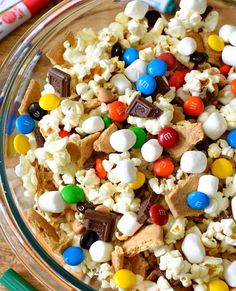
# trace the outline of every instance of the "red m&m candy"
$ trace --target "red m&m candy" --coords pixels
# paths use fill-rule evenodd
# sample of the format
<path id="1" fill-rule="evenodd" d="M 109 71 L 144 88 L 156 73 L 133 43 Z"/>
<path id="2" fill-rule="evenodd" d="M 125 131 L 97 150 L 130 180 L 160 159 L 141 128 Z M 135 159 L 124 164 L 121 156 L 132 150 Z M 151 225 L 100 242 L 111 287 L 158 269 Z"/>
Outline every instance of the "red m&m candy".
<path id="1" fill-rule="evenodd" d="M 116 101 L 109 104 L 108 109 L 109 116 L 113 121 L 122 122 L 126 120 L 127 119 L 126 108 L 127 110 L 127 105 L 124 103 L 120 101 Z"/>
<path id="2" fill-rule="evenodd" d="M 96 174 L 100 179 L 105 179 L 107 175 L 107 173 L 104 168 L 102 163 L 102 159 L 100 158 L 96 158 L 95 168 Z"/>
<path id="3" fill-rule="evenodd" d="M 160 59 L 166 62 L 168 69 L 168 71 L 171 71 L 175 69 L 177 65 L 177 61 L 176 57 L 172 54 L 168 52 L 166 52 L 164 53 L 159 56 L 158 55 L 158 59 Z"/>
<path id="4" fill-rule="evenodd" d="M 225 76 L 227 76 L 231 68 L 232 67 L 228 65 L 224 65 L 220 67 L 220 73 Z"/>
<path id="5" fill-rule="evenodd" d="M 169 86 L 172 87 L 176 87 L 176 89 L 180 88 L 181 87 L 185 84 L 185 77 L 188 72 L 189 74 L 189 70 L 179 70 L 181 71 L 177 71 L 173 73 L 169 79 Z"/>
<path id="6" fill-rule="evenodd" d="M 158 204 L 153 204 L 150 209 L 149 211 L 149 215 L 153 222 L 154 223 L 161 226 L 165 225 L 168 221 L 168 217 L 169 217 L 167 210 L 162 206 Z"/>
<path id="7" fill-rule="evenodd" d="M 159 132 L 158 136 L 158 140 L 159 144 L 165 148 L 169 148 L 174 147 L 176 146 L 179 140 L 179 136 L 177 131 L 174 129 L 170 127 L 166 127 Z"/>
<path id="8" fill-rule="evenodd" d="M 155 174 L 160 177 L 167 177 L 173 173 L 174 169 L 174 165 L 172 161 L 166 158 L 162 158 L 164 159 L 160 159 L 155 162 L 154 165 L 153 169 Z"/>
<path id="9" fill-rule="evenodd" d="M 197 96 L 190 96 L 184 103 L 184 109 L 185 113 L 191 116 L 199 116 L 204 110 L 204 104 L 201 98 Z"/>
<path id="10" fill-rule="evenodd" d="M 59 133 L 59 135 L 61 138 L 68 137 L 71 135 L 71 132 L 65 131 L 66 130 L 61 130 Z"/>

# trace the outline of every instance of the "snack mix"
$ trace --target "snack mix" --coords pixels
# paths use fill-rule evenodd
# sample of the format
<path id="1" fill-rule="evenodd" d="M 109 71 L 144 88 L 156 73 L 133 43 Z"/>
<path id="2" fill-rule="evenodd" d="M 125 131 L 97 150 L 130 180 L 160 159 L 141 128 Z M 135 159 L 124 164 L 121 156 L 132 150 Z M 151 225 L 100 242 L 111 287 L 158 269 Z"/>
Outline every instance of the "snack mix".
<path id="1" fill-rule="evenodd" d="M 16 122 L 17 135 L 14 140 L 15 151 L 21 155 L 15 173 L 22 179 L 25 196 L 34 198 L 34 208 L 26 211 L 28 223 L 35 229 L 35 236 L 54 258 L 70 272 L 86 283 L 93 279 L 101 284 L 98 288 L 157 291 L 185 290 L 204 291 L 236 291 L 236 49 L 236 26 L 224 25 L 216 32 L 219 14 L 207 5 L 207 0 L 181 0 L 179 10 L 169 21 L 142 1 L 131 1 L 109 26 L 97 32 L 87 27 L 78 32 L 68 32 L 64 40 L 48 51 L 47 55 L 52 65 L 48 72 L 45 87 L 41 89 L 37 80 L 31 80 L 21 104 Z"/>

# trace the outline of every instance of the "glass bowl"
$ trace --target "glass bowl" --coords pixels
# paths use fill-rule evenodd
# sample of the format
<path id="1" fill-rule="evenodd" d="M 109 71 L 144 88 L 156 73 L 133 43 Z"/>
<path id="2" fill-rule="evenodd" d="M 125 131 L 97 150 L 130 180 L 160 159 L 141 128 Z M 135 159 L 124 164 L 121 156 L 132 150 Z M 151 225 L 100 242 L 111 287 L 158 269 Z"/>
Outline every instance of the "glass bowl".
<path id="1" fill-rule="evenodd" d="M 25 219 L 25 210 L 31 207 L 33 203 L 32 199 L 22 197 L 22 187 L 21 183 L 13 171 L 19 159 L 12 149 L 12 141 L 15 133 L 14 126 L 14 116 L 19 106 L 22 97 L 27 87 L 30 78 L 35 78 L 42 85 L 45 81 L 45 75 L 51 65 L 45 55 L 50 48 L 54 46 L 58 39 L 63 38 L 66 32 L 72 30 L 77 31 L 85 27 L 91 27 L 96 31 L 102 28 L 110 23 L 118 12 L 122 11 L 125 5 L 125 1 L 119 2 L 115 2 L 111 0 L 65 0 L 52 9 L 39 20 L 32 27 L 21 39 L 12 50 L 0 70 L 0 87 L 1 91 L 0 100 L 0 169 L 1 173 L 0 202 L 0 218 L 2 230 L 5 237 L 18 257 L 29 271 L 40 281 L 45 288 L 56 290 L 69 290 L 73 289 L 88 290 L 98 289 L 99 287 L 96 282 L 85 279 L 81 281 L 61 266 L 60 262 L 55 261 L 50 254 L 39 242 L 35 236 L 34 230 Z M 220 13 L 223 24 L 223 18 L 231 8 L 231 13 L 227 17 L 227 22 L 236 25 L 236 21 L 232 9 L 236 9 L 231 7 L 222 9 L 222 2 L 218 1 L 209 1 L 217 8 L 221 9 Z"/>

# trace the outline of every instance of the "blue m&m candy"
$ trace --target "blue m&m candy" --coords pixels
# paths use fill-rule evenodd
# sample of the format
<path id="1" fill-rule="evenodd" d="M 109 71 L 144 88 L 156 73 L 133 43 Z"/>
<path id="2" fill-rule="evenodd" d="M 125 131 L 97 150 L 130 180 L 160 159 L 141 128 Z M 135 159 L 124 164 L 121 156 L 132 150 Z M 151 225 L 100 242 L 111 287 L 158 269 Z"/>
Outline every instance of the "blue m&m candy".
<path id="1" fill-rule="evenodd" d="M 154 77 L 153 77 L 149 75 L 143 75 L 137 80 L 136 84 L 137 90 L 141 92 L 142 94 L 147 96 L 153 94 L 155 91 L 157 87 L 157 83 Z"/>
<path id="2" fill-rule="evenodd" d="M 128 66 L 133 63 L 133 62 L 139 58 L 139 53 L 137 49 L 133 48 L 129 48 L 125 50 L 123 54 L 122 59 L 124 61 L 126 66 Z"/>
<path id="3" fill-rule="evenodd" d="M 162 60 L 158 59 L 154 59 L 148 64 L 147 69 L 147 73 L 152 76 L 154 77 L 159 76 L 161 77 L 165 75 L 168 70 L 168 68 L 167 63 Z"/>
<path id="4" fill-rule="evenodd" d="M 209 198 L 206 194 L 202 192 L 197 192 L 197 191 L 189 194 L 187 198 L 187 202 L 190 207 L 197 210 L 202 210 L 208 207 L 210 203 L 210 199 Z"/>
<path id="5" fill-rule="evenodd" d="M 35 122 L 32 117 L 31 117 L 27 115 L 20 115 L 16 120 L 16 128 L 19 133 L 23 134 L 27 134 L 31 133 L 34 129 L 35 125 Z"/>
<path id="6" fill-rule="evenodd" d="M 80 264 L 84 261 L 85 257 L 83 250 L 79 247 L 75 246 L 72 246 L 68 248 L 63 252 L 63 258 L 65 263 L 71 266 L 75 266 Z"/>
<path id="7" fill-rule="evenodd" d="M 236 129 L 232 130 L 231 130 L 227 136 L 226 141 L 227 139 L 228 144 L 233 148 L 236 148 Z"/>

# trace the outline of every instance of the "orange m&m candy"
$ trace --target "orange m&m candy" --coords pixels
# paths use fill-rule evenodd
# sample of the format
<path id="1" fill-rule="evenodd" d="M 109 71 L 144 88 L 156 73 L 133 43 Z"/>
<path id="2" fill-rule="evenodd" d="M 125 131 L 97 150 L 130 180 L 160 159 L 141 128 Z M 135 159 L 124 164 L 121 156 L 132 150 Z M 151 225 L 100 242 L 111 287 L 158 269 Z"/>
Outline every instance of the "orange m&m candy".
<path id="1" fill-rule="evenodd" d="M 95 168 L 96 174 L 100 179 L 105 179 L 107 175 L 107 174 L 103 166 L 102 161 L 104 161 L 100 158 L 96 158 Z"/>
<path id="2" fill-rule="evenodd" d="M 236 95 L 236 79 L 234 79 L 231 83 L 231 88 L 233 93 Z"/>
<path id="3" fill-rule="evenodd" d="M 184 103 L 184 109 L 185 113 L 191 116 L 199 116 L 204 110 L 204 104 L 201 98 L 197 96 L 190 96 Z"/>
<path id="4" fill-rule="evenodd" d="M 165 158 L 157 160 L 154 164 L 154 168 L 153 169 L 155 174 L 160 177 L 167 177 L 173 173 L 174 169 L 174 165 L 172 161 L 166 158 Z"/>
<path id="5" fill-rule="evenodd" d="M 122 122 L 126 120 L 127 119 L 126 108 L 127 110 L 127 105 L 124 103 L 120 101 L 115 101 L 111 103 L 110 103 L 108 107 L 108 110 L 109 116 L 113 121 Z"/>

